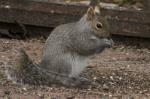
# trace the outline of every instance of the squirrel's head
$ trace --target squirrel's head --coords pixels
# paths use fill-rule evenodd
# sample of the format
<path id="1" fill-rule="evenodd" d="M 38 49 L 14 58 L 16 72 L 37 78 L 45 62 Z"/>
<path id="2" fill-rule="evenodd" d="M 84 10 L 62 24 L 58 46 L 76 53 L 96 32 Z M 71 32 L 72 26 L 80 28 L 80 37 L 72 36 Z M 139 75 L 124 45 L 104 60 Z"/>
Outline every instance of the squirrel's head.
<path id="1" fill-rule="evenodd" d="M 86 13 L 86 19 L 90 26 L 92 30 L 95 34 L 96 35 L 99 37 L 109 37 L 110 35 L 109 30 L 109 26 L 105 18 L 106 17 L 101 16 L 100 9 L 100 7 L 98 6 L 94 6 L 96 7 L 92 7 L 88 8 L 88 9 Z"/>

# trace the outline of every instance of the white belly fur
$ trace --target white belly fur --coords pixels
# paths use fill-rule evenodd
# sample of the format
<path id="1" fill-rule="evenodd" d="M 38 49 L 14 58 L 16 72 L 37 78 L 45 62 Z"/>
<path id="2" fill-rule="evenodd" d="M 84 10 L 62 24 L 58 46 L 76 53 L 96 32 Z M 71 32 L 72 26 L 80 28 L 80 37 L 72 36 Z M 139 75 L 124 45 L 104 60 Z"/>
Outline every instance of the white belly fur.
<path id="1" fill-rule="evenodd" d="M 69 76 L 70 77 L 75 77 L 79 76 L 79 75 L 85 68 L 86 66 L 87 68 L 88 63 L 87 65 L 88 59 L 89 58 L 77 55 L 72 55 L 74 56 L 70 55 L 69 54 L 70 57 L 68 61 L 71 62 L 72 70 Z"/>

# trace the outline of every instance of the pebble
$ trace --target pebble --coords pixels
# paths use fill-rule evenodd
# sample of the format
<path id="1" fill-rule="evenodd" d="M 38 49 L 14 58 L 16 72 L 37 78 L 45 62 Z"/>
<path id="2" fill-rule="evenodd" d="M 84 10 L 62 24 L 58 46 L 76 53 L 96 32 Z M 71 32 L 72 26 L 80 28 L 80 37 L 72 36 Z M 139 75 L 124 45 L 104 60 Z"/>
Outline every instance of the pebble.
<path id="1" fill-rule="evenodd" d="M 24 90 L 22 91 L 27 91 L 27 88 L 25 87 L 21 88 Z"/>

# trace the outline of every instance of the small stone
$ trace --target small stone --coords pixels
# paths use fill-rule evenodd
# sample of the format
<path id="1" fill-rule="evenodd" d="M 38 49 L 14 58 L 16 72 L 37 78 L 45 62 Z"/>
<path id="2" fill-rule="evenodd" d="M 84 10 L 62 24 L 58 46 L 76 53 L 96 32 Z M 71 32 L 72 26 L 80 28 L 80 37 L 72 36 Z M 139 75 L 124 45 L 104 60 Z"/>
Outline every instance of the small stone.
<path id="1" fill-rule="evenodd" d="M 122 80 L 122 77 L 119 77 L 119 80 Z"/>
<path id="2" fill-rule="evenodd" d="M 129 55 L 129 53 L 126 53 L 126 55 Z"/>
<path id="3" fill-rule="evenodd" d="M 6 40 L 5 44 L 9 44 L 11 42 L 7 41 Z"/>
<path id="4" fill-rule="evenodd" d="M 97 78 L 98 77 L 94 77 L 93 80 L 96 80 Z"/>
<path id="5" fill-rule="evenodd" d="M 22 87 L 23 91 L 27 91 L 27 88 L 23 87 L 23 89 Z"/>
<path id="6" fill-rule="evenodd" d="M 90 87 L 89 89 L 86 90 L 91 91 Z"/>
<path id="7" fill-rule="evenodd" d="M 6 57 L 2 55 L 1 58 L 5 58 Z"/>
<path id="8" fill-rule="evenodd" d="M 44 94 L 39 94 L 41 93 L 37 94 L 41 99 L 44 99 Z"/>
<path id="9" fill-rule="evenodd" d="M 110 79 L 113 80 L 114 80 L 113 76 L 110 76 Z"/>
<path id="10" fill-rule="evenodd" d="M 130 65 L 127 65 L 127 68 L 130 68 Z"/>
<path id="11" fill-rule="evenodd" d="M 51 88 L 48 89 L 53 90 L 52 86 Z"/>
<path id="12" fill-rule="evenodd" d="M 127 87 L 130 89 L 132 89 L 132 87 Z"/>
<path id="13" fill-rule="evenodd" d="M 112 94 L 109 94 L 109 98 L 112 98 Z"/>
<path id="14" fill-rule="evenodd" d="M 104 75 L 102 78 L 106 78 Z"/>
<path id="15" fill-rule="evenodd" d="M 3 7 L 7 8 L 10 8 L 10 5 L 6 5 Z"/>

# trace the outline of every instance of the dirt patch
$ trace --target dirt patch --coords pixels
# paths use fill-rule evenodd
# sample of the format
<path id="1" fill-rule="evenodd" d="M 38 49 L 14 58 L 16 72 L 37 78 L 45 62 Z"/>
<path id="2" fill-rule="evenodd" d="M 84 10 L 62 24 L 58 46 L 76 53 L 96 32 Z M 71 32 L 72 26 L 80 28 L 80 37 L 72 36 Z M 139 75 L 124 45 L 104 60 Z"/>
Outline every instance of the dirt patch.
<path id="1" fill-rule="evenodd" d="M 115 45 L 112 49 L 107 49 L 102 53 L 97 55 L 90 61 L 89 66 L 82 74 L 84 76 L 98 83 L 98 87 L 91 86 L 91 88 L 84 89 L 76 88 L 71 88 L 59 87 L 55 85 L 49 86 L 39 86 L 23 85 L 19 85 L 7 80 L 4 74 L 6 69 L 12 65 L 14 61 L 17 56 L 19 48 L 24 48 L 33 60 L 38 63 L 41 60 L 40 57 L 42 54 L 42 50 L 45 40 L 41 38 L 34 38 L 23 40 L 10 39 L 4 38 L 0 38 L 0 94 L 0 98 L 17 99 L 97 99 L 101 98 L 106 99 L 110 98 L 115 99 L 119 99 L 121 98 L 128 99 L 132 98 L 137 99 L 145 98 L 150 98 L 150 48 L 149 43 L 150 45 L 150 39 L 131 38 L 127 38 L 118 36 L 120 37 L 114 37 Z"/>

